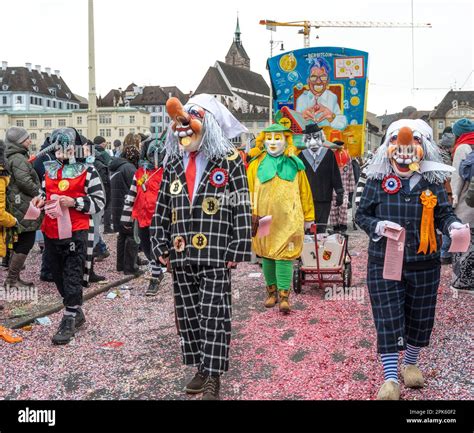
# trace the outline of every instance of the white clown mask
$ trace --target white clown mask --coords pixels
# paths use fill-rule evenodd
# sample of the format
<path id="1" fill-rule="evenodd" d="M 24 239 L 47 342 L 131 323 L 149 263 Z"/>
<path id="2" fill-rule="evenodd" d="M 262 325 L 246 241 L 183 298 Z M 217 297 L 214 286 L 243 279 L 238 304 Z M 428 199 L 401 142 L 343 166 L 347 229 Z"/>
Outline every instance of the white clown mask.
<path id="1" fill-rule="evenodd" d="M 282 155 L 285 150 L 287 145 L 286 138 L 283 132 L 278 131 L 276 132 L 265 132 L 264 144 L 267 152 L 270 156 L 276 157 Z"/>
<path id="2" fill-rule="evenodd" d="M 424 156 L 423 144 L 423 136 L 421 132 L 408 126 L 402 126 L 402 127 L 391 132 L 388 138 L 388 143 L 387 156 L 394 171 L 399 177 L 408 178 L 412 176 L 414 172 L 419 172 L 420 168 L 420 164 Z"/>
<path id="3" fill-rule="evenodd" d="M 324 133 L 323 130 L 321 130 L 316 132 L 304 134 L 304 143 L 306 147 L 307 148 L 314 152 L 318 150 L 319 148 L 324 147 L 324 143 L 326 142 L 326 138 Z"/>

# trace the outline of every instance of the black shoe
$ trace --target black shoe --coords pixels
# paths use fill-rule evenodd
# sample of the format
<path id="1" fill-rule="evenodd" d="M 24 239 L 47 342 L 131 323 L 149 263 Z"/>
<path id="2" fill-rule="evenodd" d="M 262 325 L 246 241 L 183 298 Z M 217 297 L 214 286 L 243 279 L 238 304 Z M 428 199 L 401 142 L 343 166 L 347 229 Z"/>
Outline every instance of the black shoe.
<path id="1" fill-rule="evenodd" d="M 75 329 L 79 329 L 82 325 L 83 326 L 86 321 L 85 316 L 82 309 L 80 308 L 78 308 L 77 313 L 75 317 Z"/>
<path id="2" fill-rule="evenodd" d="M 100 262 L 104 260 L 110 256 L 110 253 L 107 249 L 106 251 L 102 253 L 98 253 L 97 255 L 94 255 L 95 260 L 98 262 Z"/>
<path id="3" fill-rule="evenodd" d="M 162 273 L 158 278 L 151 278 L 148 288 L 145 294 L 145 296 L 153 296 L 157 295 L 159 290 L 160 284 L 164 277 Z"/>
<path id="4" fill-rule="evenodd" d="M 341 233 L 345 233 L 346 232 L 348 227 L 346 226 L 348 225 L 341 225 L 339 226 L 339 230 Z"/>
<path id="5" fill-rule="evenodd" d="M 452 264 L 452 257 L 447 257 L 443 258 L 443 256 L 440 260 L 442 265 L 448 265 Z"/>
<path id="6" fill-rule="evenodd" d="M 102 281 L 105 281 L 107 278 L 104 276 L 97 275 L 94 271 L 92 271 L 89 276 L 89 281 L 90 283 L 94 283 Z"/>
<path id="7" fill-rule="evenodd" d="M 137 269 L 129 270 L 124 271 L 124 275 L 129 276 L 129 275 L 138 276 L 140 275 L 140 270 L 139 268 L 135 268 Z"/>
<path id="8" fill-rule="evenodd" d="M 62 319 L 57 332 L 52 339 L 52 343 L 56 345 L 61 345 L 68 344 L 75 335 L 75 317 L 71 315 L 65 315 Z"/>
<path id="9" fill-rule="evenodd" d="M 137 265 L 140 266 L 145 266 L 149 264 L 149 261 L 145 259 L 141 259 L 139 256 L 137 259 Z"/>
<path id="10" fill-rule="evenodd" d="M 40 277 L 40 281 L 47 282 L 54 282 L 54 280 L 51 274 L 41 274 Z"/>
<path id="11" fill-rule="evenodd" d="M 112 227 L 104 227 L 104 229 L 103 233 L 106 234 L 112 234 L 114 233 L 114 229 L 113 231 Z"/>
<path id="12" fill-rule="evenodd" d="M 206 374 L 199 371 L 195 374 L 195 375 L 193 379 L 186 385 L 186 393 L 191 394 L 196 394 L 204 392 L 204 386 L 209 376 Z"/>
<path id="13" fill-rule="evenodd" d="M 204 388 L 202 400 L 219 400 L 220 382 L 220 377 L 218 376 L 209 376 L 204 385 Z"/>

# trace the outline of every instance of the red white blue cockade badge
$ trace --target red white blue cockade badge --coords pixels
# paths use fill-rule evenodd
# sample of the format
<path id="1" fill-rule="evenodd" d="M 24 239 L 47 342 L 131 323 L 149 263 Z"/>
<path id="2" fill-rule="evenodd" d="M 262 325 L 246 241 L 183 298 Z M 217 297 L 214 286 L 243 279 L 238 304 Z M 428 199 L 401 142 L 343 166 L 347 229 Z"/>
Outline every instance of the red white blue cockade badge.
<path id="1" fill-rule="evenodd" d="M 395 194 L 401 189 L 402 183 L 401 185 L 401 180 L 395 175 L 394 174 L 390 174 L 385 177 L 382 182 L 382 187 L 385 192 L 389 194 Z"/>
<path id="2" fill-rule="evenodd" d="M 229 176 L 227 170 L 220 168 L 215 168 L 210 174 L 210 182 L 215 188 L 224 187 L 228 182 Z"/>

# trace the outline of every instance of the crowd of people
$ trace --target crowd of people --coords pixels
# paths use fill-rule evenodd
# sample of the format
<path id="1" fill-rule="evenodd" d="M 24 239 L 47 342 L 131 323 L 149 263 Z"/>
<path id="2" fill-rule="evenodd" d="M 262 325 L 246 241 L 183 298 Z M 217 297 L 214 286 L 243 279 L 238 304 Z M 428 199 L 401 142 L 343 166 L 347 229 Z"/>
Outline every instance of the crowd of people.
<path id="1" fill-rule="evenodd" d="M 317 123 L 308 124 L 303 134 L 304 150 L 295 147 L 293 131 L 277 123 L 263 130 L 247 155 L 229 141 L 247 130 L 226 108 L 210 95 L 197 95 L 184 106 L 175 98 L 170 98 L 166 108 L 172 121 L 164 143 L 152 136 L 129 134 L 122 143 L 115 141 L 111 150 L 102 136 L 91 141 L 72 128 L 54 129 L 34 158 L 29 156 L 30 137 L 26 129 L 11 126 L 0 146 L 0 253 L 8 270 L 5 286 L 16 287 L 33 285 L 21 279 L 21 272 L 36 240 L 42 248 L 41 280 L 55 283 L 64 303 L 64 317 L 52 340 L 54 344 L 68 344 L 86 319 L 83 309 L 83 286 L 106 279 L 94 271 L 94 261 L 107 260 L 110 248 L 116 248 L 116 271 L 138 276 L 141 266 L 149 265 L 151 276 L 145 295 L 154 297 L 159 291 L 165 268 L 172 274 L 176 320 L 179 331 L 184 364 L 197 367 L 196 375 L 186 386 L 186 393 L 204 393 L 204 399 L 219 399 L 221 375 L 228 370 L 231 333 L 231 271 L 241 262 L 250 261 L 252 252 L 261 257 L 266 289 L 265 308 L 279 307 L 282 314 L 289 314 L 293 263 L 301 256 L 305 235 L 316 224 L 316 233 L 346 233 L 348 208 L 352 207 L 353 223 L 370 236 L 367 282 L 385 379 L 376 398 L 398 400 L 400 393 L 398 378 L 398 351 L 405 351 L 401 371 L 406 387 L 422 387 L 425 379 L 416 364 L 421 348 L 428 345 L 433 325 L 441 263 L 453 266 L 452 288 L 472 293 L 474 254 L 474 122 L 464 118 L 445 130 L 438 144 L 429 125 L 420 120 L 401 119 L 389 126 L 378 150 L 364 160 L 352 158 L 342 141 L 329 142 Z M 387 274 L 385 259 L 393 238 L 405 245 L 399 260 L 399 277 Z M 470 246 L 465 252 L 449 253 L 453 233 L 470 230 Z M 117 233 L 116 246 L 106 245 L 102 233 Z"/>

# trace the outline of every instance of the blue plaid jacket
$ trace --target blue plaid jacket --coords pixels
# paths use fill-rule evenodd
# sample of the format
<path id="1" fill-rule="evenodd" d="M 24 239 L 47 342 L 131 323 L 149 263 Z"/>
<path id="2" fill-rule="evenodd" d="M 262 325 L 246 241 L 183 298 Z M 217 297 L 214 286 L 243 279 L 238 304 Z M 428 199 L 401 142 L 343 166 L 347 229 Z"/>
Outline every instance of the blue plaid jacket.
<path id="1" fill-rule="evenodd" d="M 379 262 L 383 260 L 385 255 L 386 241 L 385 236 L 376 242 L 372 239 L 378 237 L 374 232 L 379 221 L 388 220 L 403 226 L 406 230 L 406 237 L 404 255 L 404 263 L 422 262 L 430 260 L 439 260 L 439 252 L 441 245 L 441 236 L 437 235 L 437 251 L 431 254 L 417 253 L 420 241 L 420 226 L 423 208 L 420 198 L 422 192 L 428 189 L 437 196 L 437 205 L 434 210 L 435 228 L 448 235 L 449 226 L 454 222 L 459 220 L 454 214 L 452 207 L 448 201 L 446 190 L 443 185 L 433 184 L 422 178 L 414 188 L 409 192 L 404 191 L 402 187 L 396 194 L 387 194 L 382 187 L 382 181 L 369 179 L 365 185 L 355 219 L 356 223 L 369 235 L 370 240 L 368 256 Z"/>

